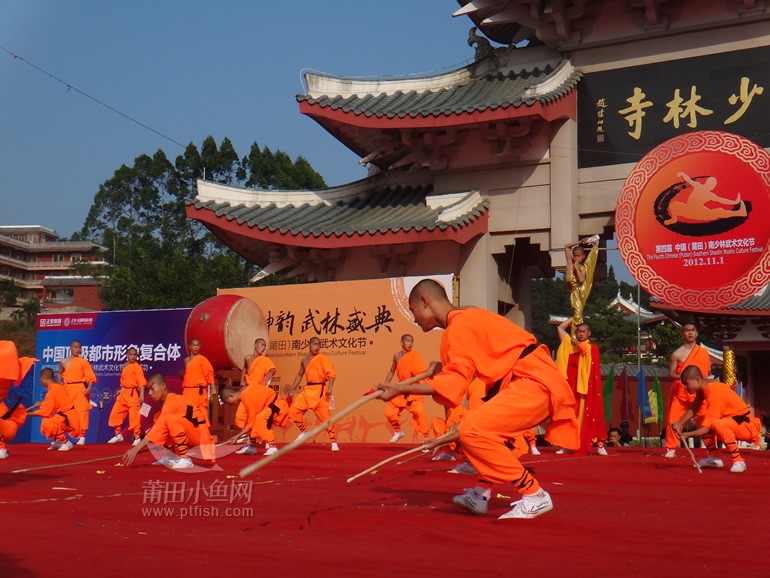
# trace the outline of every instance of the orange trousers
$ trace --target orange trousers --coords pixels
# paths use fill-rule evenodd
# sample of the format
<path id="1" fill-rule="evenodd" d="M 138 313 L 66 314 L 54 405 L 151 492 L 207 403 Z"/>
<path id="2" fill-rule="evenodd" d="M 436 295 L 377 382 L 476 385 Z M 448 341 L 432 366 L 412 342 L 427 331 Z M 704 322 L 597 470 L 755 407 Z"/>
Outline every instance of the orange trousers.
<path id="1" fill-rule="evenodd" d="M 81 432 L 81 436 L 73 436 L 77 437 L 85 436 L 89 426 L 89 413 L 91 409 L 90 399 L 85 395 L 85 385 L 82 383 L 63 384 L 63 385 L 74 406 L 74 408 L 78 415 L 79 424 L 79 428 Z"/>
<path id="2" fill-rule="evenodd" d="M 190 402 L 193 407 L 200 408 L 207 417 L 209 414 L 209 394 L 207 386 L 195 386 L 193 387 L 184 387 L 182 390 L 182 395 Z"/>
<path id="3" fill-rule="evenodd" d="M 738 449 L 737 441 L 743 441 L 758 444 L 761 425 L 759 419 L 751 416 L 750 421 L 739 424 L 731 417 L 727 417 L 718 420 L 713 423 L 711 431 L 702 438 L 709 454 L 716 451 L 716 435 L 722 440 L 728 452 L 730 452 L 733 461 L 743 461 Z"/>
<path id="4" fill-rule="evenodd" d="M 79 414 L 75 409 L 64 412 L 65 415 L 58 413 L 50 417 L 44 417 L 41 422 L 41 433 L 51 440 L 57 440 L 63 442 L 67 442 L 66 433 L 68 433 L 74 438 L 78 438 L 85 434 L 81 429 L 79 419 Z"/>
<path id="5" fill-rule="evenodd" d="M 400 418 L 403 411 L 406 410 L 412 414 L 412 424 L 415 431 L 420 434 L 427 440 L 429 428 L 424 401 L 420 398 L 415 399 L 408 402 L 400 395 L 395 404 L 393 399 L 387 403 L 385 409 L 385 416 L 388 421 L 395 432 L 401 432 Z"/>
<path id="6" fill-rule="evenodd" d="M 513 483 L 521 495 L 539 492 L 540 486 L 533 476 L 523 467 L 517 458 L 523 451 L 511 451 L 511 440 L 517 438 L 522 439 L 521 432 L 532 428 L 545 421 L 550 416 L 550 396 L 546 387 L 532 379 L 518 378 L 487 402 L 467 413 L 459 427 L 460 439 L 466 457 L 479 473 L 479 482 L 494 483 Z"/>
<path id="7" fill-rule="evenodd" d="M 294 399 L 288 414 L 288 418 L 295 423 L 302 433 L 305 431 L 305 427 L 303 417 L 307 411 L 313 411 L 320 423 L 326 422 L 331 416 L 328 404 L 328 397 L 323 394 L 326 386 L 318 385 L 306 386 Z M 336 434 L 333 425 L 325 429 L 331 442 L 336 442 Z"/>
<path id="8" fill-rule="evenodd" d="M 121 434 L 123 421 L 128 415 L 128 428 L 138 440 L 141 434 L 140 423 L 141 419 L 139 397 L 139 390 L 136 388 L 121 387 L 111 411 L 108 423 L 109 427 L 115 428 L 115 435 Z"/>
<path id="9" fill-rule="evenodd" d="M 203 459 L 214 459 L 214 446 L 208 425 L 195 425 L 183 416 L 172 414 L 167 416 L 160 416 L 147 435 L 147 439 L 154 444 L 165 447 L 171 447 L 178 456 L 186 457 L 192 447 L 201 446 Z"/>

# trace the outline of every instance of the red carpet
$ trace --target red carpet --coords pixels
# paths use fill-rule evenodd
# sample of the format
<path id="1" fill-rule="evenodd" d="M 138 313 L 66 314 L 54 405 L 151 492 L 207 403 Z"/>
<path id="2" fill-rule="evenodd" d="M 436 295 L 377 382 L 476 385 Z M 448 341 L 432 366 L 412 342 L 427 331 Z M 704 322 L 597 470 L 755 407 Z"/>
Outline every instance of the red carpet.
<path id="1" fill-rule="evenodd" d="M 432 462 L 422 456 L 401 466 L 389 465 L 348 485 L 347 477 L 411 446 L 343 445 L 341 453 L 331 453 L 325 443 L 305 446 L 258 471 L 236 490 L 237 472 L 255 458 L 230 454 L 218 462 L 224 471 L 188 474 L 150 466 L 151 456 L 142 454 L 133 468 L 115 467 L 117 460 L 13 475 L 11 470 L 115 455 L 128 448 L 102 445 L 77 448 L 67 453 L 46 451 L 42 445 L 10 445 L 11 458 L 0 462 L 0 502 L 4 533 L 0 548 L 1 577 L 100 576 L 128 575 L 182 578 L 202 576 L 382 577 L 527 576 L 706 576 L 767 575 L 770 561 L 764 550 L 770 530 L 769 500 L 770 452 L 744 451 L 749 471 L 734 475 L 725 470 L 706 470 L 699 476 L 686 455 L 665 461 L 657 448 L 613 448 L 609 457 L 558 456 L 549 448 L 525 459 L 554 500 L 555 510 L 535 520 L 495 520 L 509 508 L 507 498 L 494 499 L 487 517 L 469 515 L 451 504 L 451 497 L 474 483 L 474 478 L 446 473 L 452 462 Z M 515 497 L 511 487 L 498 486 L 494 492 Z"/>

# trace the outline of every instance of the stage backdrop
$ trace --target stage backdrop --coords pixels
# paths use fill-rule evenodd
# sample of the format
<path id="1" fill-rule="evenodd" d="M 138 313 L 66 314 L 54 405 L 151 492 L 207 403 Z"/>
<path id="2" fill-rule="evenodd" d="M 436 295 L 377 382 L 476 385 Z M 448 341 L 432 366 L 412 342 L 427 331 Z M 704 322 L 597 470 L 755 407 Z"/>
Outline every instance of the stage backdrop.
<path id="1" fill-rule="evenodd" d="M 283 394 L 298 373 L 301 358 L 308 353 L 308 344 L 311 337 L 318 336 L 322 342 L 321 352 L 330 358 L 338 374 L 333 391 L 337 410 L 344 408 L 369 390 L 373 384 L 384 380 L 390 368 L 394 354 L 400 350 L 400 337 L 407 332 L 415 338 L 414 350 L 421 355 L 426 364 L 439 358 L 440 329 L 424 334 L 414 323 L 408 308 L 408 293 L 421 278 L 393 278 L 385 279 L 219 290 L 218 294 L 232 294 L 246 297 L 257 303 L 264 313 L 269 331 L 269 348 L 267 354 L 277 366 L 277 375 L 272 384 L 279 385 Z M 366 405 L 353 416 L 349 416 L 336 426 L 340 442 L 386 442 L 393 433 L 384 417 L 385 403 L 375 400 Z M 402 427 L 406 435 L 402 442 L 422 442 L 412 428 L 409 412 L 402 413 Z M 445 415 L 443 409 L 429 399 L 425 401 L 429 418 Z M 287 429 L 277 432 L 279 441 L 292 440 L 299 432 L 291 424 Z M 433 277 L 445 286 L 451 299 L 453 294 L 452 275 Z M 306 415 L 306 423 L 315 425 L 317 421 L 309 411 Z M 329 442 L 325 433 L 315 439 L 321 443 Z"/>
<path id="2" fill-rule="evenodd" d="M 31 389 L 31 399 L 25 401 L 27 405 L 44 397 L 45 393 L 39 381 L 40 370 L 45 367 L 52 367 L 58 379 L 60 361 L 68 356 L 71 341 L 77 339 L 83 344 L 82 356 L 92 364 L 97 378 L 97 384 L 93 386 L 90 397 L 94 405 L 90 413 L 90 423 L 86 439 L 87 443 L 104 443 L 115 434 L 106 424 L 119 386 L 120 375 L 125 362 L 127 349 L 133 346 L 139 350 L 139 361 L 148 377 L 154 373 L 163 373 L 172 389 L 177 390 L 182 386 L 178 376 L 183 367 L 187 353 L 184 341 L 184 328 L 191 309 L 170 309 L 168 310 L 98 312 L 57 314 L 42 314 L 38 316 L 36 354 L 39 361 L 34 368 L 34 385 Z M 46 442 L 40 432 L 40 418 L 28 418 L 19 441 Z"/>

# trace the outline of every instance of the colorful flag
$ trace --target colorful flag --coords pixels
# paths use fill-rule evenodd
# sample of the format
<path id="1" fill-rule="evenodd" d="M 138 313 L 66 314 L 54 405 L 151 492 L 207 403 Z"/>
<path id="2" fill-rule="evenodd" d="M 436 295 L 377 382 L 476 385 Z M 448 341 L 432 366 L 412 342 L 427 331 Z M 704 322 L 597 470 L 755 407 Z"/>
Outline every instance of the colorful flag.
<path id="1" fill-rule="evenodd" d="M 648 393 L 651 412 L 651 416 L 644 420 L 646 424 L 655 423 L 661 424 L 663 420 L 662 417 L 662 398 L 660 390 L 660 385 L 657 377 L 655 375 L 652 389 L 650 389 Z"/>
<path id="2" fill-rule="evenodd" d="M 609 373 L 606 378 L 603 387 L 603 400 L 605 421 L 607 424 L 611 423 L 612 413 L 613 390 L 614 378 L 614 367 L 611 367 Z"/>
<path id="3" fill-rule="evenodd" d="M 639 370 L 637 374 L 637 398 L 639 410 L 642 418 L 646 421 L 652 414 L 646 379 L 643 366 Z"/>

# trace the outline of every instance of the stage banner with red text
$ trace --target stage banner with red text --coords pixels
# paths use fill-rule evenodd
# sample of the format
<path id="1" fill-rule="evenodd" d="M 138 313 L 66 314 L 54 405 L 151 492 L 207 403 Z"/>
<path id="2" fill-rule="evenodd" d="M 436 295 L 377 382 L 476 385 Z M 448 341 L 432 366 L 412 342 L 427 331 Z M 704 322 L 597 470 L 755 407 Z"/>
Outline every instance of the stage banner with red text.
<path id="1" fill-rule="evenodd" d="M 414 347 L 426 364 L 439 359 L 440 330 L 423 333 L 414 323 L 408 307 L 408 294 L 421 277 L 382 279 L 218 290 L 218 294 L 234 294 L 252 299 L 266 315 L 269 332 L 268 355 L 277 366 L 277 374 L 272 383 L 284 394 L 298 373 L 301 358 L 308 353 L 309 340 L 316 335 L 322 340 L 321 352 L 331 359 L 337 374 L 333 390 L 337 410 L 344 408 L 369 390 L 374 383 L 384 381 L 391 366 L 394 354 L 401 350 L 400 341 L 402 334 L 411 334 L 414 338 Z M 374 400 L 336 425 L 339 442 L 386 442 L 393 433 L 384 416 L 385 403 Z M 423 439 L 414 432 L 409 411 L 404 411 L 400 420 L 406 436 L 402 442 L 419 443 Z M 443 408 L 426 398 L 427 417 L 445 417 Z M 293 424 L 286 429 L 276 432 L 279 440 L 292 440 L 299 433 Z M 453 296 L 452 275 L 432 277 L 442 283 L 451 300 Z M 307 425 L 317 423 L 311 411 L 305 415 Z M 328 443 L 326 435 L 316 437 L 318 443 Z"/>
<path id="2" fill-rule="evenodd" d="M 690 311 L 722 309 L 751 297 L 770 282 L 770 228 L 767 223 L 770 212 L 770 153 L 742 136 L 716 131 L 697 131 L 678 136 L 654 148 L 631 171 L 620 194 L 615 216 L 615 222 L 618 246 L 624 262 L 633 276 L 647 291 L 667 304 Z"/>
<path id="3" fill-rule="evenodd" d="M 41 361 L 35 364 L 34 381 L 29 399 L 24 399 L 27 405 L 44 397 L 45 392 L 39 381 L 41 368 L 52 368 L 58 381 L 60 362 L 70 355 L 70 344 L 75 339 L 82 343 L 82 357 L 90 362 L 98 379 L 90 394 L 92 408 L 89 415 L 89 427 L 85 443 L 102 443 L 114 436 L 114 430 L 108 427 L 108 418 L 120 386 L 120 375 L 127 359 L 126 354 L 129 347 L 138 349 L 138 360 L 148 378 L 155 373 L 163 374 L 172 390 L 177 390 L 182 386 L 178 375 L 184 368 L 184 361 L 187 354 L 184 338 L 185 323 L 192 309 L 153 310 L 40 314 L 37 319 L 36 356 Z M 40 432 L 40 418 L 28 418 L 24 428 L 29 428 L 26 440 L 34 442 L 46 441 Z"/>

